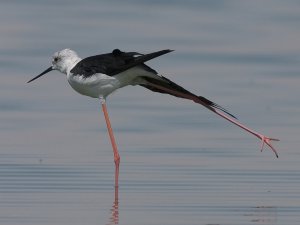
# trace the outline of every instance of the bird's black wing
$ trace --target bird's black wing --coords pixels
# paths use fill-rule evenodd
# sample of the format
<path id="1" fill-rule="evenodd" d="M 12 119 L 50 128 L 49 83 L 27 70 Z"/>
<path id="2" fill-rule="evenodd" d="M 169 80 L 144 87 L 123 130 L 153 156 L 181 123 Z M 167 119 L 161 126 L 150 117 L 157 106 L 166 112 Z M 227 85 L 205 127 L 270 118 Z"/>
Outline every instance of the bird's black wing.
<path id="1" fill-rule="evenodd" d="M 163 50 L 147 54 L 142 54 L 135 52 L 123 52 L 118 49 L 114 49 L 112 53 L 110 53 L 99 55 L 88 57 L 80 61 L 70 72 L 74 74 L 82 75 L 85 77 L 91 76 L 96 73 L 102 73 L 111 76 L 118 74 L 138 65 L 143 65 L 143 63 L 157 57 L 170 52 L 173 50 Z"/>

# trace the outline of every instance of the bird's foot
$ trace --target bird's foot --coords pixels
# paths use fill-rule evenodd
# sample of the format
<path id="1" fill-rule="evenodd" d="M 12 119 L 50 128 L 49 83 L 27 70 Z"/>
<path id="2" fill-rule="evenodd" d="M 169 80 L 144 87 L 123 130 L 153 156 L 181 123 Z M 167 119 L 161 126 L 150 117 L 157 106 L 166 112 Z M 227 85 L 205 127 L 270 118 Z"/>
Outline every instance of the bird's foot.
<path id="1" fill-rule="evenodd" d="M 276 156 L 278 159 L 278 154 L 274 147 L 272 146 L 271 141 L 279 141 L 279 139 L 273 138 L 268 137 L 263 135 L 259 135 L 259 137 L 261 140 L 262 141 L 261 146 L 261 151 L 262 153 L 265 144 L 267 144 L 269 146 Z"/>

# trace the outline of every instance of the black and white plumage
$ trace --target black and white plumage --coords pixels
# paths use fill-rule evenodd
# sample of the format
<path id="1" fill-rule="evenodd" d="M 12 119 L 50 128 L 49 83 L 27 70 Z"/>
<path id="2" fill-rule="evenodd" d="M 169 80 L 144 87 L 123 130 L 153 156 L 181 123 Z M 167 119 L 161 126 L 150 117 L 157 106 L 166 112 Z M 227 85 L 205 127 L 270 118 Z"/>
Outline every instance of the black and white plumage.
<path id="1" fill-rule="evenodd" d="M 78 92 L 84 95 L 96 98 L 105 98 L 115 90 L 128 85 L 140 85 L 152 91 L 156 92 L 169 94 L 174 96 L 192 100 L 212 110 L 213 108 L 221 110 L 226 113 L 235 118 L 232 114 L 219 105 L 201 96 L 198 96 L 190 92 L 163 76 L 159 75 L 156 71 L 143 63 L 160 56 L 173 51 L 168 49 L 147 54 L 143 54 L 135 52 L 124 52 L 117 49 L 114 50 L 110 53 L 92 56 L 85 58 L 81 60 L 73 50 L 65 49 L 54 54 L 51 68 L 56 69 L 66 74 L 70 85 Z M 40 75 L 28 82 L 30 82 L 39 77 Z M 52 69 L 48 68 L 47 72 Z"/>
<path id="2" fill-rule="evenodd" d="M 190 99 L 205 106 L 213 107 L 222 110 L 233 117 L 235 117 L 223 108 L 215 103 L 201 96 L 197 96 L 188 91 L 170 80 L 158 74 L 155 70 L 144 64 L 145 62 L 155 58 L 173 51 L 168 49 L 159 51 L 144 55 L 140 53 L 134 52 L 123 52 L 118 49 L 114 49 L 111 53 L 99 55 L 88 57 L 82 60 L 78 63 L 75 66 L 70 72 L 74 75 L 81 75 L 86 78 L 88 78 L 98 73 L 103 74 L 110 76 L 114 76 L 134 67 L 138 67 L 139 69 L 144 70 L 133 80 L 132 84 L 136 85 L 137 84 L 155 92 L 171 94 L 177 97 L 182 97 L 182 95 L 169 92 L 165 89 L 159 88 L 161 86 L 166 88 L 180 93 L 185 94 L 185 98 Z M 144 77 L 142 72 L 146 72 L 147 72 Z M 152 73 L 150 77 L 148 73 Z"/>
<path id="3" fill-rule="evenodd" d="M 81 94 L 95 98 L 98 98 L 105 102 L 106 97 L 117 89 L 130 85 L 140 85 L 152 91 L 171 95 L 182 98 L 191 100 L 202 105 L 223 118 L 259 138 L 262 142 L 262 148 L 266 143 L 276 155 L 278 158 L 278 154 L 271 144 L 271 140 L 279 140 L 271 138 L 257 132 L 247 127 L 236 120 L 235 117 L 222 107 L 204 97 L 196 95 L 192 93 L 163 76 L 158 74 L 155 70 L 146 65 L 145 62 L 173 51 L 167 49 L 147 54 L 143 54 L 135 52 L 125 52 L 115 49 L 110 53 L 88 57 L 84 59 L 79 58 L 76 52 L 69 49 L 65 49 L 54 54 L 51 67 L 32 79 L 28 81 L 28 83 L 42 76 L 52 70 L 57 70 L 67 75 L 67 79 L 72 88 Z"/>

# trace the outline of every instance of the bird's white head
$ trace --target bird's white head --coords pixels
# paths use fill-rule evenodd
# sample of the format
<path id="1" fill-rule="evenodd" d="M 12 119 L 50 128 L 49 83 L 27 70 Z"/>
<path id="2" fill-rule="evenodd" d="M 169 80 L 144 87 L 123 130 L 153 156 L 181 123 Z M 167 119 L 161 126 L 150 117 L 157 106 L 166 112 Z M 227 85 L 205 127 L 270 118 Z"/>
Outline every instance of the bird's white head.
<path id="1" fill-rule="evenodd" d="M 61 73 L 68 74 L 73 67 L 82 59 L 80 58 L 79 58 L 76 52 L 70 49 L 64 49 L 62 50 L 54 53 L 54 54 L 52 58 L 52 66 L 37 76 L 28 81 L 27 83 L 29 83 L 36 79 L 53 70 L 57 70 L 61 72 Z"/>
<path id="2" fill-rule="evenodd" d="M 76 52 L 70 49 L 65 49 L 54 53 L 54 54 L 52 58 L 52 69 L 60 71 L 60 72 L 65 74 L 69 73 L 72 68 L 81 60 L 78 56 Z"/>

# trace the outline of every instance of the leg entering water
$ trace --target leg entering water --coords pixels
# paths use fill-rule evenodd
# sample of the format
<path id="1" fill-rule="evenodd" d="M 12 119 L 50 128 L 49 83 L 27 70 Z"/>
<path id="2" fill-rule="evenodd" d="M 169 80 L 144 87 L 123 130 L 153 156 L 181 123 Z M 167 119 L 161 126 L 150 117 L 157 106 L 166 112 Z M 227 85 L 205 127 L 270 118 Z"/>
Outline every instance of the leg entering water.
<path id="1" fill-rule="evenodd" d="M 110 215 L 109 222 L 105 225 L 114 225 L 119 224 L 119 210 L 118 193 L 118 188 L 116 185 L 115 190 L 115 196 L 113 204 L 110 211 Z"/>
<path id="2" fill-rule="evenodd" d="M 118 152 L 117 145 L 114 136 L 110 121 L 109 116 L 108 114 L 106 105 L 105 100 L 104 98 L 100 98 L 103 112 L 104 114 L 105 119 L 108 131 L 112 146 L 113 150 L 115 166 L 115 185 L 116 189 L 118 187 L 119 169 L 120 160 L 120 156 Z"/>

